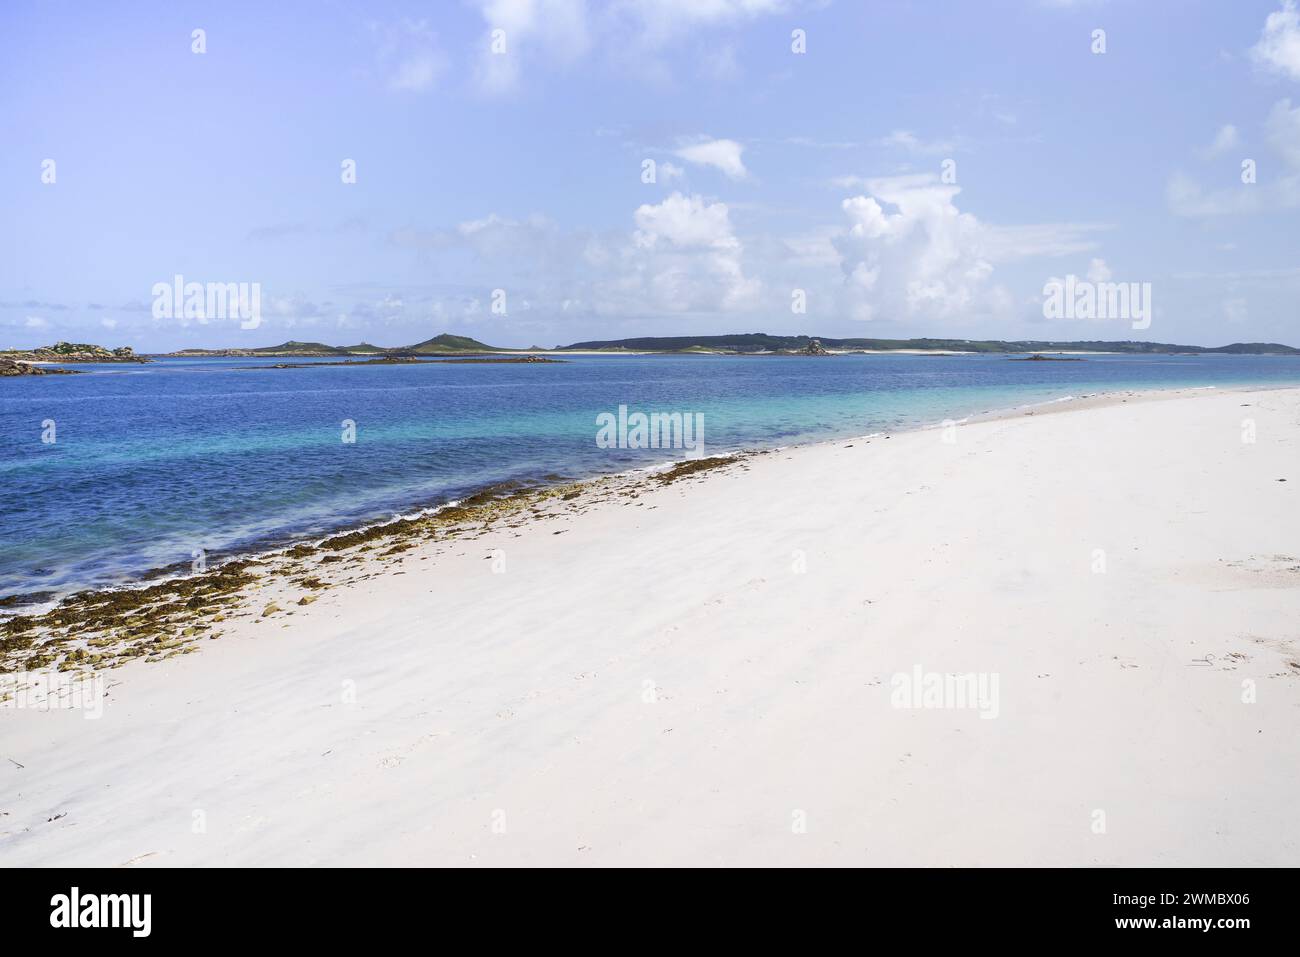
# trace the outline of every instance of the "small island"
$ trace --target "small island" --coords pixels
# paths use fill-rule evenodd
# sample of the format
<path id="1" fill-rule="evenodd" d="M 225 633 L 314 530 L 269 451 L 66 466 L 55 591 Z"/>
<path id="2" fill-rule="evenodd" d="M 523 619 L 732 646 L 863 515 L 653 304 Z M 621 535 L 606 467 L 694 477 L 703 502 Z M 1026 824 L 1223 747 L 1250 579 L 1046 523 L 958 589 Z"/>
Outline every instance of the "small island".
<path id="1" fill-rule="evenodd" d="M 457 363 L 556 363 L 561 364 L 566 361 L 531 355 L 525 356 L 488 356 L 447 359 L 423 358 L 408 356 L 386 356 L 378 358 L 353 360 L 349 361 L 282 363 L 244 367 L 242 371 L 274 369 L 287 369 L 387 365 L 427 365 Z"/>
<path id="2" fill-rule="evenodd" d="M 8 358 L 0 358 L 0 377 L 58 375 L 68 375 L 79 374 L 79 370 L 73 370 L 57 368 L 46 368 L 28 361 L 16 360 Z"/>
<path id="3" fill-rule="evenodd" d="M 0 351 L 0 358 L 21 362 L 74 363 L 142 363 L 150 361 L 148 358 L 136 355 L 131 347 L 126 346 L 110 349 L 98 345 L 60 341 L 53 345 L 27 350 L 12 350 Z"/>

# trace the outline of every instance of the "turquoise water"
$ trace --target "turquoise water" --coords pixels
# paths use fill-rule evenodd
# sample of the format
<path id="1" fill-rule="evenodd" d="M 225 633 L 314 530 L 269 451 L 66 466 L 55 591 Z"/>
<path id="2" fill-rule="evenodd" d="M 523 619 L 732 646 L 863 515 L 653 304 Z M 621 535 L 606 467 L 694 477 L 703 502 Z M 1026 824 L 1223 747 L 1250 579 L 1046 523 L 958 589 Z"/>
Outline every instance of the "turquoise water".
<path id="1" fill-rule="evenodd" d="M 682 458 L 682 451 L 599 448 L 596 416 L 625 405 L 631 412 L 703 413 L 706 454 L 912 427 L 1002 408 L 1115 389 L 1248 384 L 1300 386 L 1300 358 L 1233 356 L 1102 356 L 1079 362 L 1015 362 L 1001 356 L 840 356 L 832 358 L 687 356 L 572 357 L 563 364 L 439 364 L 268 369 L 269 360 L 228 359 L 161 360 L 145 365 L 76 366 L 89 375 L 0 379 L 0 595 L 120 583 L 160 567 L 189 564 L 194 550 L 203 549 L 210 565 L 235 554 L 436 505 L 492 483 L 579 478 Z M 343 442 L 343 420 L 355 422 L 356 442 Z"/>

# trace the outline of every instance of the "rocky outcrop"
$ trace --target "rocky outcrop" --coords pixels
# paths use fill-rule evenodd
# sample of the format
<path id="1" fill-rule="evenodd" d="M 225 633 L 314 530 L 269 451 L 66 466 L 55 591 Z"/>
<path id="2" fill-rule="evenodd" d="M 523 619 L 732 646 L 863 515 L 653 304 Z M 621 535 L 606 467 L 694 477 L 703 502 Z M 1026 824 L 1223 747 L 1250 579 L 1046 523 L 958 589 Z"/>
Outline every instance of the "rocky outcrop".
<path id="1" fill-rule="evenodd" d="M 73 370 L 69 370 L 53 368 L 48 368 L 6 358 L 0 358 L 0 377 L 61 374 L 79 374 Z"/>
<path id="2" fill-rule="evenodd" d="M 5 357 L 17 360 L 66 363 L 71 362 L 145 362 L 149 360 L 136 356 L 131 347 L 119 347 L 111 350 L 98 345 L 60 341 L 51 346 L 41 347 L 32 350 L 8 352 Z"/>
<path id="3" fill-rule="evenodd" d="M 819 339 L 813 338 L 802 350 L 797 350 L 796 354 L 800 355 L 827 356 L 831 354 L 822 346 Z"/>

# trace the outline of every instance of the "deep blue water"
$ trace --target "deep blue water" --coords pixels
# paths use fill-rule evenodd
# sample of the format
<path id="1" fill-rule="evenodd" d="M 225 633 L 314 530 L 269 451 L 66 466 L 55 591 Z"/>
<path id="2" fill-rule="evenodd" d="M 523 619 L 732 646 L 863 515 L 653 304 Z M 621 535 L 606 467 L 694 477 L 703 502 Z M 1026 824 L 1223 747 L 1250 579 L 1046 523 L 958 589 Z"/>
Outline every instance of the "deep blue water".
<path id="1" fill-rule="evenodd" d="M 189 562 L 194 549 L 204 549 L 211 564 L 238 552 L 434 505 L 491 483 L 617 471 L 683 456 L 681 452 L 602 449 L 596 445 L 596 416 L 625 404 L 631 411 L 704 413 L 706 452 L 761 447 L 900 428 L 1096 391 L 1193 385 L 1300 384 L 1300 358 L 1239 356 L 1091 357 L 1081 362 L 1014 362 L 1000 356 L 847 356 L 833 357 L 571 357 L 566 364 L 437 364 L 257 370 L 269 360 L 233 359 L 160 360 L 146 365 L 76 366 L 90 375 L 0 379 L 0 594 L 120 582 L 150 569 Z M 356 422 L 356 443 L 342 442 L 344 419 Z M 56 442 L 42 442 L 45 420 L 53 420 Z"/>

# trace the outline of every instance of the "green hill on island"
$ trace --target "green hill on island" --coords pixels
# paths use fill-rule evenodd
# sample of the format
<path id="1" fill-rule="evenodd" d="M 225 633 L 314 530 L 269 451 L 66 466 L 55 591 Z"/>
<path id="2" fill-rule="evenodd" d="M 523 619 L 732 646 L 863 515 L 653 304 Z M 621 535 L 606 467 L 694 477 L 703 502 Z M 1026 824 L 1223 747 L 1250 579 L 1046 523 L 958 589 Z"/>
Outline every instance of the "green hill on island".
<path id="1" fill-rule="evenodd" d="M 505 351 L 500 348 L 488 345 L 472 338 L 444 333 L 433 338 L 401 349 L 402 352 L 420 354 L 435 354 L 477 352 L 490 352 Z"/>

